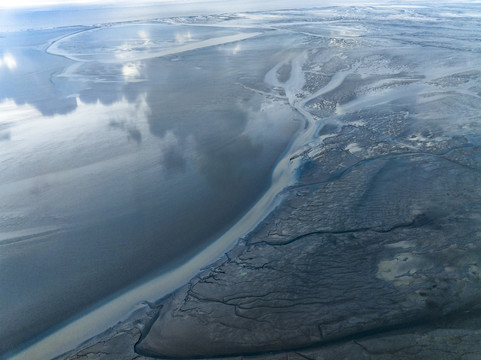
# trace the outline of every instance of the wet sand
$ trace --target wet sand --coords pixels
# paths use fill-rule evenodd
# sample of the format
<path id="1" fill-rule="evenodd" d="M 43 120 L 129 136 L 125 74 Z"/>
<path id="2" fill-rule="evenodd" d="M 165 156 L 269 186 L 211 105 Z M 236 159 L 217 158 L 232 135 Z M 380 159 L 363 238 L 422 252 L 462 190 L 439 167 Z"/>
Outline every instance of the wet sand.
<path id="1" fill-rule="evenodd" d="M 356 12 L 340 20 L 333 9 L 308 13 L 313 18 L 320 12 L 320 19 L 306 24 L 297 12 L 282 12 L 285 22 L 279 33 L 285 35 L 285 27 L 291 27 L 294 38 L 284 37 L 285 45 L 299 44 L 299 48 L 292 48 L 260 71 L 262 81 L 243 78 L 242 88 L 276 101 L 263 106 L 264 111 L 272 111 L 281 104 L 287 104 L 302 117 L 305 124 L 275 165 L 270 189 L 239 221 L 214 243 L 174 272 L 155 277 L 72 323 L 20 354 L 18 358 L 28 358 L 29 354 L 58 354 L 79 342 L 79 329 L 84 329 L 82 340 L 122 317 L 129 319 L 68 354 L 65 358 L 79 358 L 87 353 L 126 359 L 134 353 L 134 345 L 144 332 L 136 354 L 162 356 L 223 356 L 273 351 L 288 352 L 292 349 L 336 341 L 374 331 L 412 326 L 426 317 L 443 319 L 448 314 L 456 314 L 475 300 L 477 270 L 469 267 L 478 248 L 471 235 L 480 225 L 471 215 L 478 213 L 476 184 L 478 180 L 476 156 L 479 146 L 479 129 L 473 120 L 479 115 L 479 73 L 472 66 L 476 61 L 476 46 L 468 53 L 452 47 L 459 41 L 446 35 L 431 47 L 421 46 L 432 40 L 424 35 L 413 38 L 411 25 L 420 14 L 401 14 L 395 9 L 378 8 L 367 11 L 371 21 L 359 27 Z M 399 20 L 392 28 L 384 23 L 386 34 L 380 38 L 368 30 L 387 14 Z M 274 31 L 245 41 L 258 49 L 273 42 L 278 33 Z M 128 310 L 137 302 L 158 299 L 188 281 L 188 285 L 155 304 L 143 304 L 135 315 Z M 115 341 L 123 336 L 130 345 L 119 351 Z M 254 14 L 255 22 L 268 22 L 271 14 Z M 435 66 L 425 60 L 437 54 Z M 216 259 L 219 260 L 194 277 L 197 272 Z M 406 34 L 398 35 L 396 26 L 403 26 Z M 336 354 L 360 350 L 340 348 Z M 463 179 L 463 188 L 458 188 L 456 179 Z M 243 21 L 232 17 L 233 27 Z M 226 49 L 236 53 L 237 45 Z M 157 319 L 150 330 L 151 320 Z"/>

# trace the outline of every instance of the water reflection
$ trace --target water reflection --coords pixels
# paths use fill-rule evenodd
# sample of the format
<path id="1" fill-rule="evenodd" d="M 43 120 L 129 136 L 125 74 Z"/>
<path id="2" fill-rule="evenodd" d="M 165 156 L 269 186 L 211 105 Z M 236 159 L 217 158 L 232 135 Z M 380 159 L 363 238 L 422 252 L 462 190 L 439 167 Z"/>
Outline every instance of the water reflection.
<path id="1" fill-rule="evenodd" d="M 5 53 L 0 59 L 0 68 L 5 67 L 10 70 L 13 70 L 17 68 L 17 64 L 16 60 L 13 56 L 13 55 L 9 53 Z"/>
<path id="2" fill-rule="evenodd" d="M 181 44 L 192 41 L 192 36 L 190 31 L 185 32 L 187 33 L 176 33 L 175 37 L 176 41 L 176 43 Z"/>
<path id="3" fill-rule="evenodd" d="M 240 43 L 238 44 L 236 44 L 232 51 L 232 54 L 235 55 L 236 55 L 241 51 L 242 47 Z"/>
<path id="4" fill-rule="evenodd" d="M 51 40 L 69 34 L 66 29 L 47 30 L 21 35 L 14 33 L 0 40 L 4 46 L 11 45 L 18 67 L 10 71 L 13 61 L 4 55 L 0 90 L 0 204 L 1 227 L 0 287 L 16 290 L 0 294 L 1 311 L 0 322 L 10 324 L 0 330 L 0 352 L 17 345 L 101 299 L 155 272 L 167 269 L 187 259 L 219 235 L 247 210 L 269 185 L 271 168 L 297 128 L 296 116 L 287 104 L 248 90 L 239 83 L 261 86 L 265 73 L 276 64 L 283 43 L 254 38 L 241 44 L 235 42 L 157 58 L 110 62 L 120 52 L 95 49 L 124 47 L 129 59 L 138 52 L 149 52 L 149 48 L 233 35 L 235 30 L 130 24 L 85 32 L 62 43 L 61 50 L 77 54 L 80 61 L 43 52 Z M 18 235 L 27 231 L 29 241 Z"/>
<path id="5" fill-rule="evenodd" d="M 141 76 L 141 64 L 138 62 L 134 63 L 128 63 L 122 66 L 122 74 L 124 77 L 125 81 L 128 81 L 132 79 L 140 78 Z"/>

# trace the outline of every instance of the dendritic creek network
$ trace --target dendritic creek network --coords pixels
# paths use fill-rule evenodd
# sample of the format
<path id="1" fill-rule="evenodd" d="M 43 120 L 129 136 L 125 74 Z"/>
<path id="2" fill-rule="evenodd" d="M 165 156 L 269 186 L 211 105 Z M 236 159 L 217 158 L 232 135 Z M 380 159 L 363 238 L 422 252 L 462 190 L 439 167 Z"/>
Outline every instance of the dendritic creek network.
<path id="1" fill-rule="evenodd" d="M 214 6 L 165 3 L 135 7 L 89 6 L 1 10 L 0 39 L 0 357 L 7 359 L 101 359 L 124 360 L 166 358 L 326 359 L 481 358 L 481 41 L 481 4 L 474 2 L 465 3 L 403 1 L 366 4 L 295 4 L 291 2 Z"/>

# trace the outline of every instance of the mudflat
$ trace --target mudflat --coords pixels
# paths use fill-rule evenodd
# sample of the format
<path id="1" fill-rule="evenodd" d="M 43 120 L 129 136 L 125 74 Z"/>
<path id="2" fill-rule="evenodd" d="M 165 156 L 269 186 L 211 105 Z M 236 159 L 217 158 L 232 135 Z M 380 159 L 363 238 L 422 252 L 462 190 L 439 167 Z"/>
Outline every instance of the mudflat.
<path id="1" fill-rule="evenodd" d="M 130 317 L 59 357 L 63 359 L 236 358 L 269 359 L 321 359 L 326 358 L 371 359 L 429 358 L 474 359 L 481 355 L 481 264 L 481 126 L 481 83 L 478 8 L 468 5 L 434 7 L 428 5 L 407 7 L 399 6 L 338 7 L 235 14 L 223 17 L 190 17 L 172 20 L 205 26 L 245 26 L 268 31 L 242 42 L 269 44 L 280 35 L 288 51 L 258 74 L 263 81 L 241 82 L 240 87 L 287 105 L 305 123 L 274 166 L 272 185 L 284 169 L 289 175 L 290 183 L 282 182 L 267 213 L 261 214 L 252 231 L 232 239 L 233 246 L 179 289 L 157 301 L 143 303 Z"/>

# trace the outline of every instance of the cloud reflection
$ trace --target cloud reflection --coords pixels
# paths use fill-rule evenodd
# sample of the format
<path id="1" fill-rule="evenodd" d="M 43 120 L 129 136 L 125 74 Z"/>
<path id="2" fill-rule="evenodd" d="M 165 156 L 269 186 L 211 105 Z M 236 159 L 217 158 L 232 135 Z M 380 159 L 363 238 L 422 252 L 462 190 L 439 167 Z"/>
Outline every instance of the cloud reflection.
<path id="1" fill-rule="evenodd" d="M 139 144 L 142 142 L 142 134 L 140 130 L 134 125 L 132 124 L 128 124 L 124 121 L 111 120 L 109 124 L 109 127 L 113 129 L 118 129 L 126 132 L 129 140 L 132 140 Z"/>
<path id="2" fill-rule="evenodd" d="M 122 66 L 122 74 L 126 80 L 134 78 L 139 78 L 141 74 L 140 75 L 140 70 L 141 66 L 138 62 L 136 63 L 128 63 Z"/>
<path id="3" fill-rule="evenodd" d="M 144 30 L 140 30 L 138 33 L 139 37 L 144 40 L 144 41 L 148 43 L 149 42 L 151 41 L 150 36 L 148 32 Z"/>
<path id="4" fill-rule="evenodd" d="M 148 33 L 144 29 L 137 32 L 138 39 L 131 39 L 122 43 L 119 47 L 112 49 L 115 53 L 115 58 L 121 60 L 125 60 L 130 58 L 136 53 L 151 49 L 154 44 L 152 42 Z"/>
<path id="5" fill-rule="evenodd" d="M 186 154 L 185 154 L 188 149 L 184 148 L 184 144 L 178 139 L 172 131 L 168 131 L 165 135 L 162 140 L 161 163 L 165 170 L 171 173 L 183 172 L 185 170 L 187 163 Z"/>
<path id="6" fill-rule="evenodd" d="M 232 52 L 233 55 L 236 55 L 241 51 L 242 47 L 240 43 L 237 43 Z"/>
<path id="7" fill-rule="evenodd" d="M 176 43 L 179 44 L 184 44 L 184 43 L 192 41 L 192 36 L 190 31 L 187 32 L 182 34 L 180 33 L 176 33 L 175 35 Z"/>
<path id="8" fill-rule="evenodd" d="M 117 101 L 110 105 L 105 105 L 99 102 L 89 104 L 76 99 L 77 107 L 72 113 L 49 116 L 44 116 L 34 107 L 27 104 L 21 106 L 10 100 L 0 102 L 0 124 L 4 123 L 9 128 L 0 133 L 0 140 L 10 140 L 8 145 L 0 146 L 0 154 L 4 160 L 0 165 L 0 182 L 12 182 L 52 173 L 59 174 L 71 169 L 81 169 L 97 163 L 107 163 L 114 159 L 139 150 L 132 147 L 131 140 L 138 144 L 142 141 L 142 133 L 148 133 L 148 119 L 149 108 L 145 100 L 145 95 L 140 95 L 133 103 L 123 99 Z M 114 127 L 125 131 L 124 134 L 111 131 Z"/>
<path id="9" fill-rule="evenodd" d="M 0 68 L 5 67 L 11 71 L 15 70 L 17 67 L 17 62 L 15 58 L 12 54 L 8 53 L 5 53 L 0 59 Z"/>

